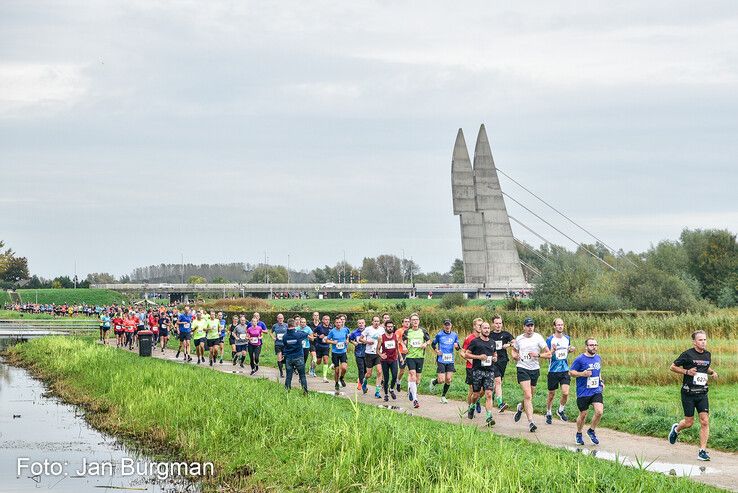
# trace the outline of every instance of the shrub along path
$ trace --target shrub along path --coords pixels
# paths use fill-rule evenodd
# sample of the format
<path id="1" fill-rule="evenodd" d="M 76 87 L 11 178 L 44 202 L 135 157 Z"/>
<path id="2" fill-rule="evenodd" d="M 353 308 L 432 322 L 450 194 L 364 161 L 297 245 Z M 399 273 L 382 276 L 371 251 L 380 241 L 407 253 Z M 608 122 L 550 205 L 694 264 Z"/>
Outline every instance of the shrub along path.
<path id="1" fill-rule="evenodd" d="M 689 476 L 694 480 L 738 492 L 738 454 L 711 450 L 711 462 L 700 462 L 696 457 L 698 446 L 679 443 L 671 445 L 664 439 L 640 436 L 602 428 L 596 430 L 601 445 L 593 446 L 585 435 L 586 446 L 574 446 L 574 435 L 577 428 L 573 422 L 566 423 L 554 418 L 553 425 L 546 425 L 544 417 L 538 414 L 535 419 L 539 431 L 530 434 L 525 416 L 517 424 L 513 420 L 514 409 L 499 415 L 495 407 L 494 416 L 496 424 L 491 431 L 499 434 L 531 441 L 555 447 L 565 448 L 605 459 L 614 460 L 653 471 Z M 398 393 L 398 400 L 388 402 L 396 412 L 437 420 L 486 428 L 483 416 L 475 415 L 475 419 L 470 421 L 466 416 L 466 404 L 458 400 L 449 400 L 449 404 L 442 404 L 436 396 L 420 395 L 420 409 L 413 409 L 405 391 Z M 379 406 L 384 405 L 384 401 L 373 397 L 373 384 L 366 395 L 356 389 L 356 382 L 347 382 L 347 387 L 341 389 L 341 397 L 355 399 L 364 404 Z M 322 378 L 308 377 L 308 390 L 330 394 L 334 394 L 334 382 L 323 383 Z M 215 363 L 214 370 L 249 377 L 250 368 L 242 369 L 226 361 L 222 364 Z M 283 383 L 276 368 L 262 366 L 255 378 L 265 378 Z M 164 353 L 157 349 L 153 353 L 154 357 L 184 364 L 182 359 L 175 359 L 176 350 L 167 349 Z M 301 392 L 299 380 L 295 374 L 292 384 L 293 391 Z M 604 400 L 606 414 L 608 394 L 605 387 Z M 201 365 L 205 369 L 211 369 L 206 363 Z"/>

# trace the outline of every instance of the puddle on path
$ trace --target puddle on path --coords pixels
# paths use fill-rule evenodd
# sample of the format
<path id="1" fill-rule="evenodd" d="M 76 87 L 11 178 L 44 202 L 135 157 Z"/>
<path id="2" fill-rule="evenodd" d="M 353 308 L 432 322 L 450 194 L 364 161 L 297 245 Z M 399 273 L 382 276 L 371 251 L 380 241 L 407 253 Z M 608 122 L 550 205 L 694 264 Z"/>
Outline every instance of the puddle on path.
<path id="1" fill-rule="evenodd" d="M 115 491 L 146 491 L 152 493 L 165 493 L 200 492 L 199 485 L 173 473 L 168 459 L 160 459 L 168 470 L 168 479 L 157 479 L 157 472 L 165 471 L 163 466 L 140 475 L 138 470 L 152 467 L 151 459 L 125 446 L 115 439 L 91 428 L 84 419 L 80 409 L 46 396 L 43 384 L 33 378 L 23 369 L 9 366 L 0 360 L 0 485 L 3 493 L 37 492 L 42 489 L 58 493 L 71 493 Z"/>
<path id="2" fill-rule="evenodd" d="M 650 462 L 643 460 L 633 458 L 598 449 L 593 449 L 578 447 L 565 447 L 569 450 L 598 458 L 616 462 L 631 467 L 644 469 L 653 472 L 657 472 L 669 475 L 682 477 L 697 476 L 707 474 L 715 474 L 721 472 L 716 468 L 700 465 L 672 463 L 660 461 L 654 461 Z"/>

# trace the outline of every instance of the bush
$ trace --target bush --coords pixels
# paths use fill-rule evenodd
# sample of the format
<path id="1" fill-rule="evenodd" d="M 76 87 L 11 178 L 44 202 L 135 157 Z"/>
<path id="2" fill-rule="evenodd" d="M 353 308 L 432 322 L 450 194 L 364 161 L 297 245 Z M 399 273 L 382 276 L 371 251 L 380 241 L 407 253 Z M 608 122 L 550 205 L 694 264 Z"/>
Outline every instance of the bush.
<path id="1" fill-rule="evenodd" d="M 731 287 L 726 285 L 720 290 L 718 295 L 717 302 L 718 307 L 723 308 L 727 308 L 731 307 L 736 306 L 737 302 L 735 293 L 735 289 Z"/>
<path id="2" fill-rule="evenodd" d="M 680 312 L 697 311 L 700 304 L 689 285 L 681 278 L 675 275 L 667 273 L 649 265 L 644 264 L 621 272 L 618 278 L 617 292 L 627 302 L 629 306 L 639 310 L 668 310 Z"/>
<path id="3" fill-rule="evenodd" d="M 464 297 L 463 293 L 448 293 L 444 295 L 439 304 L 439 308 L 444 309 L 449 309 L 457 307 L 461 307 L 466 305 L 468 300 Z"/>

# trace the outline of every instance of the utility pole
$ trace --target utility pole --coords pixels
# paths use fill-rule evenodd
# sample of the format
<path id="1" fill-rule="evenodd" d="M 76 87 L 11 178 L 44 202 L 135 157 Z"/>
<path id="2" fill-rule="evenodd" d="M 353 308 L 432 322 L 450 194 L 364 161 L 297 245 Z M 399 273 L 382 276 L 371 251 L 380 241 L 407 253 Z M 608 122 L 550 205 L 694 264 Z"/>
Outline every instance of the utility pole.
<path id="1" fill-rule="evenodd" d="M 344 249 L 343 252 L 343 257 L 342 272 L 343 272 L 342 276 L 343 278 L 342 283 L 345 284 L 346 274 L 346 253 Z"/>
<path id="2" fill-rule="evenodd" d="M 405 252 L 403 248 L 402 251 L 401 270 L 402 277 L 402 281 L 403 285 L 405 281 L 405 269 L 404 271 L 405 263 Z"/>
<path id="3" fill-rule="evenodd" d="M 288 254 L 287 257 L 287 283 L 290 284 L 290 254 Z"/>
<path id="4" fill-rule="evenodd" d="M 183 253 L 181 253 L 181 284 L 184 284 L 184 266 Z"/>
<path id="5" fill-rule="evenodd" d="M 78 288 L 77 287 L 78 278 L 77 275 L 77 263 L 75 258 L 74 265 L 74 289 Z"/>

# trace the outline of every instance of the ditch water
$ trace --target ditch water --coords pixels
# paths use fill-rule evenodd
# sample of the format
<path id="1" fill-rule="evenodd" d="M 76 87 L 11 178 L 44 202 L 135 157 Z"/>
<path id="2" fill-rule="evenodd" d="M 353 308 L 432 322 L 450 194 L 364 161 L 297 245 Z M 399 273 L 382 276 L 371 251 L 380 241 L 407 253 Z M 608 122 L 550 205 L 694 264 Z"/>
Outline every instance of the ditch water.
<path id="1" fill-rule="evenodd" d="M 62 493 L 141 491 L 153 493 L 200 493 L 200 485 L 174 473 L 179 469 L 170 466 L 168 459 L 154 460 L 115 439 L 92 428 L 84 419 L 81 409 L 63 403 L 56 398 L 47 396 L 45 386 L 23 369 L 10 366 L 0 359 L 0 488 L 3 493 L 37 492 L 41 490 Z M 12 338 L 0 337 L 0 350 L 15 342 Z"/>

